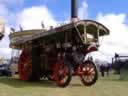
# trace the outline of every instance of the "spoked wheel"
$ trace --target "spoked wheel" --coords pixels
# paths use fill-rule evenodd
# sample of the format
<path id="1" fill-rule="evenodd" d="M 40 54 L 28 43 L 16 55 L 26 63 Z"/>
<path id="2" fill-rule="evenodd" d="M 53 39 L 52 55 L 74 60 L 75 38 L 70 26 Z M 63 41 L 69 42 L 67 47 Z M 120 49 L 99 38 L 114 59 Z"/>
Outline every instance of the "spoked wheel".
<path id="1" fill-rule="evenodd" d="M 98 75 L 97 70 L 95 64 L 91 61 L 85 61 L 80 67 L 81 75 L 80 76 L 82 83 L 86 86 L 90 86 L 94 84 L 94 82 L 95 84 L 98 78 Z"/>
<path id="2" fill-rule="evenodd" d="M 56 79 L 56 84 L 60 87 L 67 87 L 65 86 L 69 85 L 70 82 L 72 77 L 71 69 L 71 65 L 69 64 L 64 64 L 66 63 L 62 60 L 61 59 L 58 63 L 58 71 Z"/>
<path id="3" fill-rule="evenodd" d="M 25 51 L 23 50 L 20 56 L 18 64 L 19 77 L 20 79 L 25 81 L 30 80 L 30 77 L 32 73 L 32 69 L 31 56 L 29 52 L 27 51 Z"/>

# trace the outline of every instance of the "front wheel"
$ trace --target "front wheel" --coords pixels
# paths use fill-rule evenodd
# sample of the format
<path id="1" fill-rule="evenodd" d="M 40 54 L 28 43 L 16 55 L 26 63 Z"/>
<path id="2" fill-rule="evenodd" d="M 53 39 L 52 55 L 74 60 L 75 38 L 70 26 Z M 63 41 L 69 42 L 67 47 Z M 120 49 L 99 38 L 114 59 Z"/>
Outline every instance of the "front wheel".
<path id="1" fill-rule="evenodd" d="M 81 73 L 80 78 L 82 83 L 86 86 L 90 86 L 94 84 L 95 84 L 98 78 L 98 74 L 97 69 L 95 65 L 92 61 L 85 61 L 85 63 L 84 61 L 82 65 L 81 63 L 80 69 Z"/>
<path id="2" fill-rule="evenodd" d="M 60 60 L 58 63 L 58 71 L 56 79 L 56 84 L 60 87 L 64 87 L 68 86 L 71 80 L 72 76 L 71 70 L 72 72 L 71 67 L 71 63 L 70 65 L 67 61 L 67 64 L 64 60 Z"/>

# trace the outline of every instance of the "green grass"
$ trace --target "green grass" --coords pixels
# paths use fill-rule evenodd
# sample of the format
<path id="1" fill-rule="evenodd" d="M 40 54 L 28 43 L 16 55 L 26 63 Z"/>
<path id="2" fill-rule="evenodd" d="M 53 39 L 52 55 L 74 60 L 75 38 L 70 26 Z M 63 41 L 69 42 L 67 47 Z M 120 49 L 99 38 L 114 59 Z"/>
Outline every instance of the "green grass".
<path id="1" fill-rule="evenodd" d="M 121 72 L 120 80 L 128 80 L 128 70 L 126 70 L 122 69 Z"/>
<path id="2" fill-rule="evenodd" d="M 90 87 L 83 86 L 80 81 L 79 78 L 75 77 L 73 79 L 71 83 L 68 87 L 64 88 L 60 88 L 55 85 L 54 82 L 47 81 L 45 80 L 34 83 L 31 82 L 31 83 L 18 80 L 19 79 L 4 77 L 0 77 L 0 96 L 128 96 L 128 81 L 122 81 L 118 80 L 118 77 L 112 76 L 108 77 L 110 78 L 104 77 L 106 78 L 102 78 L 100 77 L 96 84 Z"/>

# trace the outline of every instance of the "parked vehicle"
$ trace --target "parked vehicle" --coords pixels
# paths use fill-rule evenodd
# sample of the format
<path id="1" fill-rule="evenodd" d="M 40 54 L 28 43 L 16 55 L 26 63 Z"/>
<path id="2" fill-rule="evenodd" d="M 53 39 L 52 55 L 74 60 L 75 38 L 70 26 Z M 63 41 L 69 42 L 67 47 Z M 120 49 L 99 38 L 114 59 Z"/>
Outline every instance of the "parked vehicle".
<path id="1" fill-rule="evenodd" d="M 72 78 L 72 76 L 76 75 L 80 77 L 83 84 L 87 86 L 93 85 L 96 81 L 98 77 L 96 67 L 93 61 L 84 59 L 87 54 L 94 51 L 97 51 L 99 46 L 99 36 L 104 36 L 109 34 L 109 30 L 103 25 L 95 21 L 91 20 L 78 20 L 75 10 L 76 0 L 71 0 L 72 6 L 72 22 L 63 25 L 55 28 L 52 28 L 48 30 L 44 29 L 30 30 L 22 30 L 18 32 L 15 32 L 9 35 L 11 43 L 10 42 L 10 47 L 14 49 L 22 50 L 21 54 L 19 58 L 18 65 L 19 76 L 20 80 L 29 81 L 38 80 L 41 78 L 48 78 L 48 80 L 52 80 L 55 81 L 58 86 L 62 87 L 66 87 L 70 82 Z"/>
<path id="2" fill-rule="evenodd" d="M 9 68 L 9 64 L 1 64 L 0 67 L 0 76 L 11 76 L 11 70 Z"/>
<path id="3" fill-rule="evenodd" d="M 128 70 L 128 56 L 123 56 L 118 54 L 114 54 L 116 55 L 112 58 L 112 67 L 115 71 L 115 74 L 120 74 L 123 68 L 123 70 Z"/>

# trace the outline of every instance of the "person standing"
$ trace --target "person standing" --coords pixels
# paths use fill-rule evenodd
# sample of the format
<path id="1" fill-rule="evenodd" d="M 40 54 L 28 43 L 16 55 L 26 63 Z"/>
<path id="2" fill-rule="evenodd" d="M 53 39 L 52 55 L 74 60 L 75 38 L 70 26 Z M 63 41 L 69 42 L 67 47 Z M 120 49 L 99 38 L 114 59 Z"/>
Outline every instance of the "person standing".
<path id="1" fill-rule="evenodd" d="M 104 64 L 100 65 L 100 68 L 101 76 L 104 77 L 105 66 L 103 65 Z"/>

